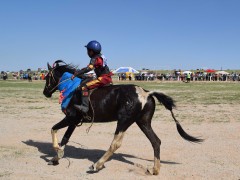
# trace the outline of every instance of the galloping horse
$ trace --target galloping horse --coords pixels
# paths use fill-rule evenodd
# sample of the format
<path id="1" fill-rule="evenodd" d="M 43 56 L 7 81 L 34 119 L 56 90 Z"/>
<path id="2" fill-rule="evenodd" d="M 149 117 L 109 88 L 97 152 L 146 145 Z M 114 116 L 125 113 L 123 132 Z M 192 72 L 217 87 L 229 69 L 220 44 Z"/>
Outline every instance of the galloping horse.
<path id="1" fill-rule="evenodd" d="M 165 94 L 158 92 L 150 92 L 136 85 L 111 85 L 94 90 L 89 96 L 91 107 L 89 111 L 89 114 L 95 122 L 106 122 L 117 121 L 117 125 L 112 143 L 104 155 L 95 163 L 89 169 L 95 172 L 101 170 L 104 166 L 104 164 L 121 145 L 126 130 L 134 123 L 136 123 L 150 141 L 152 145 L 154 153 L 154 164 L 153 169 L 149 171 L 154 175 L 159 174 L 160 168 L 160 149 L 161 141 L 157 136 L 151 127 L 151 123 L 155 108 L 155 102 L 154 97 L 169 110 L 176 124 L 177 130 L 181 137 L 188 141 L 195 142 L 195 143 L 202 142 L 203 140 L 189 135 L 184 131 L 180 124 L 176 119 L 172 111 L 175 106 L 173 99 Z M 75 110 L 73 104 L 79 102 L 79 93 L 74 93 L 74 94 L 65 112 L 66 116 L 63 120 L 53 126 L 51 131 L 53 147 L 56 150 L 57 154 L 50 162 L 52 164 L 57 164 L 59 159 L 63 157 L 64 152 L 64 148 L 73 132 L 78 124 L 88 122 L 90 121 L 83 117 L 87 116 Z M 48 63 L 49 74 L 46 77 L 46 84 L 43 93 L 46 97 L 51 97 L 53 93 L 57 90 L 62 76 L 65 72 L 74 73 L 75 69 L 72 65 L 67 64 L 60 60 L 57 60 L 52 68 Z M 63 127 L 68 127 L 59 146 L 57 138 L 57 131 Z"/>

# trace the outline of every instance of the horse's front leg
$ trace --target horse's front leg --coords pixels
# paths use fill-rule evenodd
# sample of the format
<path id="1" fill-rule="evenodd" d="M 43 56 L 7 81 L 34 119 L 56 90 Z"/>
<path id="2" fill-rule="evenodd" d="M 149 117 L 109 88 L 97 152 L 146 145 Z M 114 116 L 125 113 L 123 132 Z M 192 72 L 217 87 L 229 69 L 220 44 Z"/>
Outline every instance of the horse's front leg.
<path id="1" fill-rule="evenodd" d="M 57 151 L 59 148 L 58 140 L 57 136 L 57 132 L 58 130 L 51 129 L 52 141 L 53 148 Z"/>
<path id="2" fill-rule="evenodd" d="M 57 151 L 58 158 L 62 158 L 64 155 L 64 150 L 65 146 L 68 142 L 70 138 L 76 127 L 76 125 L 74 124 L 73 124 L 69 125 L 69 126 L 62 139 L 60 145 L 59 149 Z"/>
<path id="3" fill-rule="evenodd" d="M 58 139 L 57 136 L 57 132 L 58 130 L 68 126 L 70 125 L 70 123 L 68 119 L 70 119 L 66 116 L 63 120 L 54 125 L 51 130 L 52 140 L 52 144 L 54 149 L 57 150 L 59 149 Z"/>
<path id="4" fill-rule="evenodd" d="M 72 122 L 72 118 L 70 118 L 66 116 L 63 120 L 53 126 L 51 130 L 52 138 L 52 143 L 53 147 L 57 154 L 49 163 L 49 165 L 56 165 L 58 164 L 58 160 L 62 158 L 64 154 L 64 148 L 72 134 L 75 129 L 76 125 Z M 62 139 L 60 146 L 59 147 L 57 135 L 57 131 L 62 128 L 66 127 L 69 126 Z"/>

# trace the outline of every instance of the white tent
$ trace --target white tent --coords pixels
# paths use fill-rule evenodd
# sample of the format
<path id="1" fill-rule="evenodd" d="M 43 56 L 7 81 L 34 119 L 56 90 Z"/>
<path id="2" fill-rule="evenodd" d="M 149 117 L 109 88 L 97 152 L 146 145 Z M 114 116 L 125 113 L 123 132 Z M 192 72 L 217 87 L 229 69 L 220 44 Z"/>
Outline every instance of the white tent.
<path id="1" fill-rule="evenodd" d="M 183 74 L 192 74 L 192 72 L 190 71 L 184 71 Z"/>
<path id="2" fill-rule="evenodd" d="M 214 73 L 217 74 L 231 74 L 225 71 L 218 71 Z"/>
<path id="3" fill-rule="evenodd" d="M 113 71 L 113 73 L 124 73 L 128 72 L 133 73 L 138 73 L 140 72 L 131 67 L 119 67 L 119 68 Z"/>

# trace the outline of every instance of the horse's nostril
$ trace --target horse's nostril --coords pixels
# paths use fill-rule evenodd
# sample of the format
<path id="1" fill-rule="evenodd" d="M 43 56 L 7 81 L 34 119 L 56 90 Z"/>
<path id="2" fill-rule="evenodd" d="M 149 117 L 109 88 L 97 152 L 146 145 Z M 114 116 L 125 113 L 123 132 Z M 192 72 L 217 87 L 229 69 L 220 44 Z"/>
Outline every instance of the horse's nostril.
<path id="1" fill-rule="evenodd" d="M 44 96 L 49 98 L 50 96 L 51 98 L 51 94 L 47 91 L 44 89 L 43 94 Z"/>

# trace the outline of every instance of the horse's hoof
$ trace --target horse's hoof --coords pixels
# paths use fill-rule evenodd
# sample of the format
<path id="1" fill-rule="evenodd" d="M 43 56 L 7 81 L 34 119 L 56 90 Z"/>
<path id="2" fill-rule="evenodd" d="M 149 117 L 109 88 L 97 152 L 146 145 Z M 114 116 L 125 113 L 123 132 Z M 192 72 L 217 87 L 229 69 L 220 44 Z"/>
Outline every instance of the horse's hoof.
<path id="1" fill-rule="evenodd" d="M 48 163 L 48 165 L 52 165 L 55 166 L 59 164 L 59 158 L 57 157 L 55 157 L 51 159 Z"/>
<path id="2" fill-rule="evenodd" d="M 152 175 L 152 174 L 148 168 L 147 171 L 144 173 L 147 175 Z"/>
<path id="3" fill-rule="evenodd" d="M 144 174 L 149 175 L 158 175 L 159 173 L 159 171 L 155 169 L 149 170 L 151 169 L 147 169 L 146 173 Z"/>
<path id="4" fill-rule="evenodd" d="M 89 167 L 89 171 L 87 171 L 87 173 L 92 174 L 99 172 L 94 168 L 94 165 L 93 165 Z"/>
<path id="5" fill-rule="evenodd" d="M 94 165 L 93 165 L 89 167 L 90 172 L 91 171 L 96 171 L 94 169 Z"/>
<path id="6" fill-rule="evenodd" d="M 96 167 L 93 163 L 93 165 L 89 167 L 89 170 L 93 172 L 97 172 L 103 169 L 104 168 L 106 167 L 103 165 L 99 167 Z"/>
<path id="7" fill-rule="evenodd" d="M 52 160 L 48 162 L 48 165 L 52 165 L 55 166 L 59 164 L 59 161 L 57 160 Z"/>

